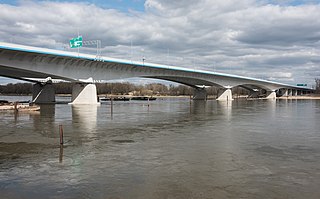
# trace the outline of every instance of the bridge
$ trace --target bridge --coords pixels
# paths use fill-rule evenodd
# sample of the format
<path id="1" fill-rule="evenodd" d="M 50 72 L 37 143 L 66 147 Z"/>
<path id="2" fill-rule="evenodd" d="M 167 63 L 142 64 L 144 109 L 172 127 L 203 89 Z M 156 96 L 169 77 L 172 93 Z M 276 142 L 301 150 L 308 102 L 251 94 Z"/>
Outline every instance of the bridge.
<path id="1" fill-rule="evenodd" d="M 105 57 L 80 53 L 49 49 L 0 42 L 0 76 L 12 78 L 36 83 L 33 85 L 33 102 L 38 103 L 48 103 L 55 102 L 55 92 L 52 83 L 63 81 L 75 82 L 72 92 L 72 100 L 71 104 L 94 104 L 98 103 L 95 82 L 99 82 L 105 80 L 112 80 L 139 77 L 166 80 L 183 84 L 194 88 L 194 99 L 205 100 L 207 95 L 205 88 L 212 86 L 219 88 L 219 92 L 217 100 L 224 101 L 232 100 L 232 88 L 239 86 L 249 90 L 252 96 L 256 95 L 260 90 L 264 90 L 266 99 L 275 99 L 277 94 L 286 96 L 295 95 L 301 95 L 312 91 L 312 89 L 271 81 L 223 73 L 201 70 L 196 70 L 180 67 L 157 64 L 135 61 Z"/>

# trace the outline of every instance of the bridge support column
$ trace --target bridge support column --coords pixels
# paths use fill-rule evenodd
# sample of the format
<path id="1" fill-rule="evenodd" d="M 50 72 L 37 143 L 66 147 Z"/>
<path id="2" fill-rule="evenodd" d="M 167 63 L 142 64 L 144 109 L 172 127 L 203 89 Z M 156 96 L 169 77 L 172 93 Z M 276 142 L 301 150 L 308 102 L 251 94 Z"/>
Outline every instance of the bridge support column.
<path id="1" fill-rule="evenodd" d="M 195 88 L 194 91 L 193 100 L 207 100 L 207 93 L 205 89 L 206 88 Z"/>
<path id="2" fill-rule="evenodd" d="M 267 91 L 267 94 L 266 99 L 276 99 L 276 92 L 274 91 Z"/>
<path id="3" fill-rule="evenodd" d="M 297 90 L 294 90 L 293 88 L 292 92 L 292 96 L 297 96 Z"/>
<path id="4" fill-rule="evenodd" d="M 261 92 L 257 91 L 251 90 L 249 94 L 248 98 L 258 98 L 260 93 Z"/>
<path id="5" fill-rule="evenodd" d="M 92 83 L 78 83 L 74 85 L 72 91 L 72 102 L 69 104 L 99 104 L 97 97 L 97 94 L 96 85 Z"/>
<path id="6" fill-rule="evenodd" d="M 53 86 L 52 83 L 40 84 L 42 83 L 37 83 L 33 85 L 33 91 L 32 102 L 35 103 L 41 104 L 42 103 L 54 103 L 55 101 L 55 91 Z"/>
<path id="7" fill-rule="evenodd" d="M 287 89 L 280 89 L 276 90 L 276 96 L 283 97 L 287 96 Z"/>
<path id="8" fill-rule="evenodd" d="M 302 95 L 302 90 L 297 90 L 297 95 L 300 96 Z"/>
<path id="9" fill-rule="evenodd" d="M 288 89 L 288 95 L 286 96 L 292 96 L 292 89 Z"/>
<path id="10" fill-rule="evenodd" d="M 215 100 L 222 101 L 231 101 L 233 100 L 232 96 L 232 92 L 230 88 L 224 90 L 222 90 L 224 91 L 220 93 L 220 90 L 218 93 L 218 98 Z"/>

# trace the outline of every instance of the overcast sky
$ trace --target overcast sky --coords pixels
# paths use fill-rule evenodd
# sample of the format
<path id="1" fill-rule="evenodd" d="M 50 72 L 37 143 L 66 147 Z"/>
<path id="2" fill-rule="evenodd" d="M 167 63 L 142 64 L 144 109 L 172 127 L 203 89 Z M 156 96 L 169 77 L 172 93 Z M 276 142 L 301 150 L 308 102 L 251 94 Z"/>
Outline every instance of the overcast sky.
<path id="1" fill-rule="evenodd" d="M 126 59 L 141 60 L 144 56 L 148 62 L 152 62 L 227 73 L 241 75 L 292 84 L 303 83 L 314 84 L 314 78 L 320 78 L 320 0 L 201 0 L 96 0 L 80 1 L 72 0 L 66 1 L 60 0 L 50 1 L 28 1 L 0 0 L 0 41 L 57 49 L 63 49 L 68 43 L 70 38 L 77 36 L 78 32 L 82 35 L 84 40 L 102 40 L 102 55 Z M 95 49 L 86 47 L 79 51 L 90 53 L 95 53 Z M 0 77 L 0 85 L 14 80 Z"/>

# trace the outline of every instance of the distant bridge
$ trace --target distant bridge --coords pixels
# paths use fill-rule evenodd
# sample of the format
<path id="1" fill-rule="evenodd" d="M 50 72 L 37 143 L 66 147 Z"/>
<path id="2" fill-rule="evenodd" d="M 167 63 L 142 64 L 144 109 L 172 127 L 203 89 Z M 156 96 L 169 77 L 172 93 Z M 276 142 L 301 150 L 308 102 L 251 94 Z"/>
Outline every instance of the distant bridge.
<path id="1" fill-rule="evenodd" d="M 206 99 L 206 92 L 204 88 L 210 86 L 214 86 L 221 89 L 216 100 L 232 100 L 232 95 L 231 88 L 238 86 L 248 89 L 253 95 L 262 89 L 266 91 L 266 98 L 272 99 L 276 99 L 276 93 L 283 95 L 302 95 L 303 93 L 312 92 L 312 89 L 259 79 L 222 73 L 200 70 L 196 70 L 173 66 L 118 59 L 107 57 L 97 57 L 93 55 L 34 47 L 0 42 L 0 76 L 23 80 L 35 83 L 33 90 L 33 102 L 46 103 L 55 101 L 54 91 L 52 83 L 64 80 L 78 83 L 73 87 L 72 100 L 72 104 L 92 104 L 97 103 L 97 96 L 96 87 L 94 83 L 103 80 L 111 80 L 128 78 L 133 77 L 140 77 L 166 80 L 183 84 L 194 88 L 194 99 Z"/>

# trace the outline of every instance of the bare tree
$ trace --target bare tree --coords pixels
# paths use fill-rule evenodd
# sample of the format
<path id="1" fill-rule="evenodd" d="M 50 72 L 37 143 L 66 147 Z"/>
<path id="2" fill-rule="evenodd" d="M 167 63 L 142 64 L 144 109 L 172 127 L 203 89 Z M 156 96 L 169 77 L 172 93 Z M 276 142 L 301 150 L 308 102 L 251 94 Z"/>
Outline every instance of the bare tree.
<path id="1" fill-rule="evenodd" d="M 320 93 L 320 79 L 318 78 L 315 79 L 316 85 L 315 90 L 316 88 L 316 93 Z"/>

